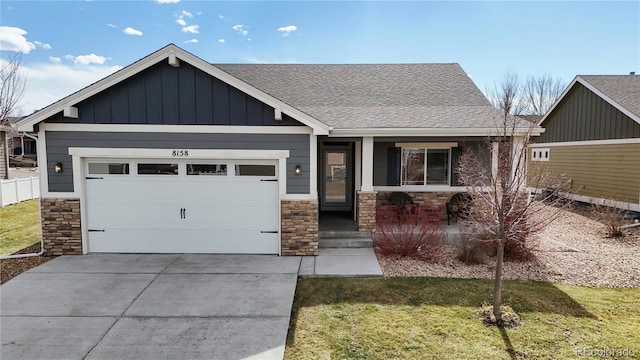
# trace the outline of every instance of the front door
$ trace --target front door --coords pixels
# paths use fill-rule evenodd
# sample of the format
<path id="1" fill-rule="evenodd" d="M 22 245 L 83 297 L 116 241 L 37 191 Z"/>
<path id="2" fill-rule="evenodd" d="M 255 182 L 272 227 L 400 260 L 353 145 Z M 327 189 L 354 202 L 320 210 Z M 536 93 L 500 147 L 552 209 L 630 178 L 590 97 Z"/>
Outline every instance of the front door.
<path id="1" fill-rule="evenodd" d="M 352 195 L 353 187 L 353 179 L 351 165 L 351 151 L 349 147 L 334 147 L 322 149 L 321 200 L 321 210 L 326 211 L 351 211 L 353 207 Z"/>

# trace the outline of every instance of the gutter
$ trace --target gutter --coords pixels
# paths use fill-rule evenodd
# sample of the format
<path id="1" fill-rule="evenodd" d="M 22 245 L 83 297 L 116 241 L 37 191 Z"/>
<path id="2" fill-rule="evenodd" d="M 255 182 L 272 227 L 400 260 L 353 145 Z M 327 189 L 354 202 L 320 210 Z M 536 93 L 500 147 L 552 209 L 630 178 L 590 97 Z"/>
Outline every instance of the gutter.
<path id="1" fill-rule="evenodd" d="M 12 259 L 32 257 L 42 256 L 44 252 L 42 232 L 40 234 L 40 245 L 41 250 L 36 253 L 23 254 L 19 254 L 4 256 L 0 257 L 0 260 Z M 22 132 L 22 136 L 23 135 L 35 140 L 37 144 L 38 139 L 37 136 L 32 135 Z M 41 207 L 39 211 L 40 212 L 39 217 L 40 229 L 40 233 L 42 230 L 42 220 Z M 40 198 L 38 200 L 40 203 Z M 40 157 L 37 158 L 40 159 Z"/>

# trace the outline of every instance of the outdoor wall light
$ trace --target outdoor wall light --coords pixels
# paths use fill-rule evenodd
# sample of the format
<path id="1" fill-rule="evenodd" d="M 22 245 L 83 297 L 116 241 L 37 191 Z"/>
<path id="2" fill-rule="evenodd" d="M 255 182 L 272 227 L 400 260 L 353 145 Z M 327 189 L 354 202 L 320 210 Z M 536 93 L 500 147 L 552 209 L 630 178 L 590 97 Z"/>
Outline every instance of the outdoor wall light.
<path id="1" fill-rule="evenodd" d="M 56 163 L 56 166 L 55 164 L 54 169 L 55 173 L 62 173 L 63 169 L 63 164 L 61 163 Z"/>
<path id="2" fill-rule="evenodd" d="M 294 171 L 295 175 L 300 175 L 301 173 L 301 167 L 300 165 L 296 165 L 295 169 Z"/>

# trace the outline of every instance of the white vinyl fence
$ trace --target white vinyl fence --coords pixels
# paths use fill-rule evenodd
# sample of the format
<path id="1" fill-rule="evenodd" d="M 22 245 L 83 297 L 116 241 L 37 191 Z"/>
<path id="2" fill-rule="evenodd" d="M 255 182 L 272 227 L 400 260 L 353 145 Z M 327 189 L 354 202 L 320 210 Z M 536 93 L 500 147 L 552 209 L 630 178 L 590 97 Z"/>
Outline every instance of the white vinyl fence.
<path id="1" fill-rule="evenodd" d="M 28 200 L 37 198 L 40 196 L 39 187 L 39 177 L 29 177 L 27 178 L 17 178 L 9 180 L 0 180 L 0 209 L 8 205 Z"/>

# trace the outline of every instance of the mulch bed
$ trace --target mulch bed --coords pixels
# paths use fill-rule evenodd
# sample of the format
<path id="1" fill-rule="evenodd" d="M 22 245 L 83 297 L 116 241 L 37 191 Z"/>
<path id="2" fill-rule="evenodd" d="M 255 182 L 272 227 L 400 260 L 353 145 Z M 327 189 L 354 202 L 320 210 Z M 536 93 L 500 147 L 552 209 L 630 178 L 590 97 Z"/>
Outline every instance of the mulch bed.
<path id="1" fill-rule="evenodd" d="M 22 273 L 30 269 L 45 263 L 57 257 L 58 256 L 35 256 L 22 258 L 0 260 L 0 284 L 3 284 Z M 40 243 L 36 243 L 13 254 L 23 254 L 36 253 L 40 251 Z"/>

